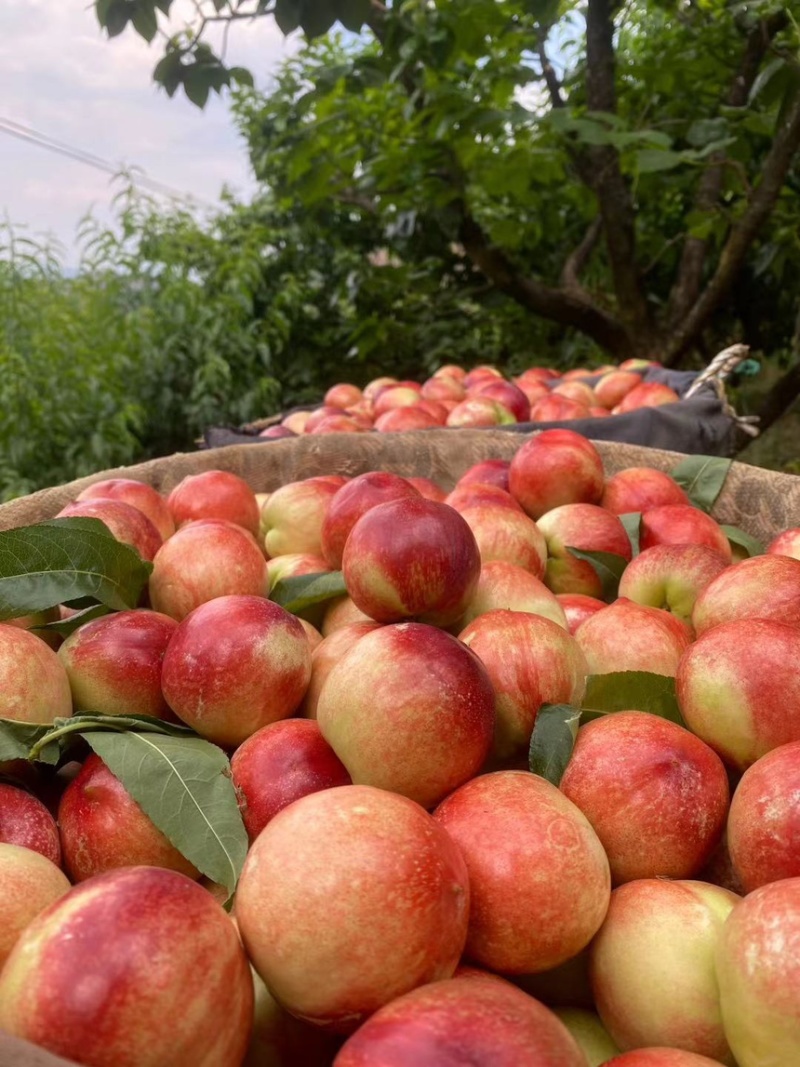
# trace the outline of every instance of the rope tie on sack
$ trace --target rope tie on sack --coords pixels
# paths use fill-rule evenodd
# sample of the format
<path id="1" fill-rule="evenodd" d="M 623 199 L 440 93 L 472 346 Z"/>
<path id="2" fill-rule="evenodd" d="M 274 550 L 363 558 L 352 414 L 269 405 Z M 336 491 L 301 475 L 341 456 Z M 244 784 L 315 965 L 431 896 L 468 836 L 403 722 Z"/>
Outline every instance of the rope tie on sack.
<path id="1" fill-rule="evenodd" d="M 727 398 L 724 382 L 736 368 L 748 358 L 750 350 L 748 345 L 737 343 L 719 352 L 704 370 L 700 373 L 684 395 L 684 399 L 694 395 L 707 385 L 714 389 L 720 401 L 725 415 L 732 419 L 743 432 L 753 438 L 759 435 L 759 416 L 744 416 L 737 413 Z"/>

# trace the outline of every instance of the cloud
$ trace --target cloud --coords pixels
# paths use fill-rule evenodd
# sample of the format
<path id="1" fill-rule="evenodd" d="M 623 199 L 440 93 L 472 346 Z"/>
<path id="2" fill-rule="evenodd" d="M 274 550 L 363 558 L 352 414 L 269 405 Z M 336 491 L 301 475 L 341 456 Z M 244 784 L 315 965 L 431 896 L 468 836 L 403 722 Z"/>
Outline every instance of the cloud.
<path id="1" fill-rule="evenodd" d="M 138 166 L 150 177 L 208 201 L 216 201 L 224 184 L 244 194 L 253 188 L 244 149 L 223 102 L 214 96 L 202 113 L 181 95 L 170 99 L 152 83 L 151 72 L 161 52 L 157 43 L 150 46 L 130 30 L 110 41 L 100 32 L 90 0 L 67 3 L 62 0 L 3 0 L 3 33 L 0 39 L 0 115 L 119 165 Z M 0 133 L 0 211 L 14 222 L 36 231 L 51 231 L 68 249 L 69 262 L 75 262 L 74 234 L 78 221 L 93 204 L 106 220 L 111 193 L 109 177 L 84 165 Z M 271 18 L 231 27 L 227 61 L 251 68 L 260 84 L 266 85 L 271 72 L 297 47 L 295 40 L 285 40 Z M 186 18 L 192 9 L 191 0 L 179 0 L 172 8 L 177 18 Z"/>

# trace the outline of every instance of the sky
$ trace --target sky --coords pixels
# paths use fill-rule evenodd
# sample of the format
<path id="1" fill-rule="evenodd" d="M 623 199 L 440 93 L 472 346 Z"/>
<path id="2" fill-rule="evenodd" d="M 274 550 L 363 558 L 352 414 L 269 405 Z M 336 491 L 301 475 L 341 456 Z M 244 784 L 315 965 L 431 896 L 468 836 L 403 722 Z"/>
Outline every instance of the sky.
<path id="1" fill-rule="evenodd" d="M 180 93 L 171 99 L 152 82 L 151 71 L 161 54 L 158 37 L 150 47 L 130 29 L 111 41 L 104 37 L 96 21 L 91 0 L 0 0 L 0 117 L 25 126 L 120 166 L 137 166 L 151 178 L 206 201 L 216 202 L 224 185 L 245 196 L 253 188 L 244 149 L 223 102 L 214 93 L 202 112 Z M 50 233 L 65 246 L 65 266 L 74 267 L 79 259 L 74 237 L 79 220 L 92 208 L 103 221 L 109 219 L 109 204 L 115 189 L 111 176 L 0 132 L 0 216 L 31 233 Z M 269 75 L 293 48 L 269 18 L 231 27 L 226 60 L 232 65 L 249 66 L 260 87 L 268 85 Z M 179 0 L 172 8 L 179 18 L 192 10 L 191 0 Z"/>

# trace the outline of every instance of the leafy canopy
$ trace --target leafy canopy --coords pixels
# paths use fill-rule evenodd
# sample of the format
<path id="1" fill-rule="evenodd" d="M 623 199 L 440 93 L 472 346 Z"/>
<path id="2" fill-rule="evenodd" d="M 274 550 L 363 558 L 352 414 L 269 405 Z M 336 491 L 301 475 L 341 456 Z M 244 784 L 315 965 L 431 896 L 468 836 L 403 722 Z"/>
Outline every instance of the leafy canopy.
<path id="1" fill-rule="evenodd" d="M 407 0 L 403 2 L 241 3 L 219 0 L 199 5 L 197 21 L 176 31 L 169 18 L 171 4 L 139 0 L 121 4 L 138 33 L 132 9 L 149 8 L 148 34 L 162 24 L 174 30 L 154 75 L 171 94 L 181 85 L 201 106 L 210 91 L 251 80 L 214 54 L 206 38 L 208 27 L 273 15 L 285 33 L 299 27 L 312 39 L 338 21 L 352 32 L 344 44 L 311 44 L 282 71 L 276 89 L 264 97 L 244 95 L 238 106 L 257 174 L 282 199 L 312 211 L 333 201 L 352 208 L 365 225 L 379 223 L 390 244 L 398 227 L 439 234 L 440 247 L 460 252 L 464 266 L 520 306 L 588 339 L 617 357 L 656 355 L 673 366 L 690 353 L 738 337 L 737 288 L 762 296 L 759 277 L 797 265 L 797 149 L 800 144 L 800 73 L 796 0 L 674 2 L 670 0 L 584 0 Z M 120 32 L 127 21 L 108 22 L 114 0 L 97 13 L 110 32 Z M 787 312 L 782 308 L 780 343 L 787 345 Z"/>

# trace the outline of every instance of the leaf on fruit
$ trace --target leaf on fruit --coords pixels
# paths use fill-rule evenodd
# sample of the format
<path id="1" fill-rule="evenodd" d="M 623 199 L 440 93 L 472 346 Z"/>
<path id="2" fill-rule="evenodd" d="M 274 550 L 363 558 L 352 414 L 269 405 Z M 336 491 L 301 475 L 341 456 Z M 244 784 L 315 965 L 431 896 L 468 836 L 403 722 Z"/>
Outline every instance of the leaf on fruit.
<path id="1" fill-rule="evenodd" d="M 248 848 L 248 840 L 231 778 L 229 759 L 220 748 L 196 736 L 173 737 L 150 732 L 110 732 L 88 729 L 81 734 L 156 826 L 185 857 L 207 877 L 224 886 L 231 895 L 237 884 Z"/>
<path id="2" fill-rule="evenodd" d="M 721 528 L 734 548 L 738 547 L 744 551 L 748 557 L 756 556 L 764 554 L 764 547 L 757 539 L 743 530 L 737 527 L 729 525 L 722 525 Z"/>
<path id="3" fill-rule="evenodd" d="M 66 637 L 85 624 L 95 619 L 111 613 L 111 609 L 104 604 L 94 604 L 78 611 L 66 618 L 29 627 L 32 631 L 50 633 L 54 632 Z"/>
<path id="4" fill-rule="evenodd" d="M 686 492 L 693 505 L 710 513 L 724 485 L 732 462 L 730 458 L 697 455 L 688 457 L 672 470 L 671 476 Z"/>
<path id="5" fill-rule="evenodd" d="M 588 679 L 586 693 L 583 705 L 587 711 L 606 713 L 629 710 L 637 710 L 654 714 L 683 726 L 684 722 L 679 709 L 674 678 L 654 673 L 641 671 L 625 671 L 591 675 Z"/>
<path id="6" fill-rule="evenodd" d="M 626 513 L 619 516 L 631 543 L 633 557 L 637 556 L 640 551 L 640 530 L 641 512 L 635 512 L 633 513 Z"/>
<path id="7" fill-rule="evenodd" d="M 0 619 L 11 618 L 89 597 L 113 609 L 119 610 L 136 607 L 153 566 L 144 561 L 133 547 L 117 541 L 101 521 L 91 518 L 60 518 L 0 532 Z"/>
<path id="8" fill-rule="evenodd" d="M 82 732 L 89 729 L 109 729 L 118 732 L 128 730 L 156 733 L 176 737 L 196 737 L 195 732 L 185 725 L 173 723 L 149 716 L 137 716 L 109 715 L 91 712 L 81 712 L 72 716 L 58 718 L 50 725 L 36 728 L 36 732 L 31 734 L 23 757 L 29 760 L 57 764 Z M 16 735 L 21 745 L 25 738 L 26 734 L 18 731 Z"/>
<path id="9" fill-rule="evenodd" d="M 27 760 L 32 747 L 54 729 L 52 724 L 36 724 L 5 719 L 0 719 L 0 763 L 13 760 Z M 60 757 L 60 747 L 57 742 L 43 744 L 37 758 L 41 762 L 56 766 Z"/>
<path id="10" fill-rule="evenodd" d="M 343 573 L 339 571 L 334 571 L 287 577 L 279 580 L 270 593 L 270 599 L 289 612 L 296 614 L 313 605 L 347 594 Z"/>
<path id="11" fill-rule="evenodd" d="M 78 730 L 91 729 L 130 730 L 155 733 L 175 737 L 196 737 L 197 735 L 191 728 L 183 724 L 170 722 L 155 717 L 142 715 L 112 715 L 89 712 L 81 712 L 68 719 L 58 721 L 73 726 Z"/>
<path id="12" fill-rule="evenodd" d="M 558 786 L 569 762 L 576 740 L 581 718 L 581 709 L 568 704 L 545 704 L 539 709 L 531 737 L 529 751 L 529 770 Z"/>
<path id="13" fill-rule="evenodd" d="M 608 603 L 617 598 L 619 582 L 627 563 L 624 557 L 613 553 L 586 551 L 568 546 L 567 551 L 577 558 L 590 563 L 602 583 L 602 599 Z"/>

